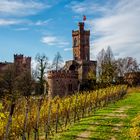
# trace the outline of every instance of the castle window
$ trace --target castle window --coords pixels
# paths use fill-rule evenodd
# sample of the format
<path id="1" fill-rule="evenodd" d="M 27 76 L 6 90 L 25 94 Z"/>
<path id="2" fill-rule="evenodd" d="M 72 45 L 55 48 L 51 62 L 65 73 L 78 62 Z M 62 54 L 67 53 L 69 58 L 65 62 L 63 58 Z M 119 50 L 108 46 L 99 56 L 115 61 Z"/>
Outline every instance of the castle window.
<path id="1" fill-rule="evenodd" d="M 77 46 L 77 40 L 78 39 L 74 38 L 73 46 Z"/>
<path id="2" fill-rule="evenodd" d="M 78 60 L 78 57 L 75 56 L 74 59 L 77 60 Z"/>
<path id="3" fill-rule="evenodd" d="M 69 69 L 69 70 L 74 71 L 76 69 L 75 65 L 71 65 Z"/>

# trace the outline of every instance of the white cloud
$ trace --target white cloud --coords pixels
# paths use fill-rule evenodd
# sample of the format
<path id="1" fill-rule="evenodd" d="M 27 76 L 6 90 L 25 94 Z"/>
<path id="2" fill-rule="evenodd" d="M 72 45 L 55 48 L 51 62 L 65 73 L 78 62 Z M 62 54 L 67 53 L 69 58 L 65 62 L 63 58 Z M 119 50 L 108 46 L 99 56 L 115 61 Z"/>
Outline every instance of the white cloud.
<path id="1" fill-rule="evenodd" d="M 52 22 L 52 19 L 43 20 L 33 21 L 25 19 L 16 19 L 12 18 L 14 19 L 9 18 L 5 18 L 4 20 L 4 18 L 0 18 L 0 26 L 4 26 L 15 25 L 19 25 L 34 26 L 43 26 L 47 25 L 51 20 Z M 21 27 L 20 29 L 22 29 Z"/>
<path id="2" fill-rule="evenodd" d="M 49 20 L 39 20 L 35 23 L 33 24 L 37 26 L 42 26 L 46 25 L 51 21 L 53 20 L 51 19 L 47 19 Z"/>
<path id="3" fill-rule="evenodd" d="M 23 21 L 22 20 L 10 19 L 0 19 L 0 26 L 14 25 L 21 24 Z"/>
<path id="4" fill-rule="evenodd" d="M 39 12 L 43 10 L 52 7 L 46 2 L 41 2 L 38 0 L 0 0 L 0 26 L 14 25 L 21 24 L 37 26 L 41 26 L 46 25 L 53 19 L 40 20 L 36 21 L 27 20 L 27 17 L 31 15 L 37 14 Z"/>
<path id="5" fill-rule="evenodd" d="M 53 36 L 46 36 L 42 38 L 41 42 L 42 42 L 48 45 L 55 45 L 57 42 L 57 38 Z"/>
<path id="6" fill-rule="evenodd" d="M 64 51 L 72 51 L 72 48 L 64 48 Z"/>
<path id="7" fill-rule="evenodd" d="M 140 40 L 139 35 L 140 37 L 140 31 L 138 30 L 140 23 L 140 17 L 139 13 L 140 9 L 140 4 L 138 0 L 134 0 L 133 2 L 128 0 L 120 0 L 114 8 L 113 7 L 114 13 L 110 15 L 108 14 L 100 18 L 93 20 L 94 21 L 90 24 L 92 28 L 93 26 L 94 28 L 93 35 L 98 36 L 94 41 L 94 46 L 93 51 L 96 52 L 97 52 L 102 49 L 100 48 L 106 47 L 109 45 L 110 45 L 115 53 L 119 53 L 120 54 L 119 57 L 128 56 L 133 56 L 135 59 L 135 57 L 140 61 L 139 51 L 140 45 Z"/>
<path id="8" fill-rule="evenodd" d="M 42 43 L 44 43 L 49 46 L 56 46 L 60 48 L 64 47 L 70 44 L 69 43 L 69 42 L 63 40 L 62 38 L 54 36 L 44 36 L 41 40 Z"/>
<path id="9" fill-rule="evenodd" d="M 0 0 L 0 15 L 16 16 L 26 16 L 35 14 L 41 10 L 46 9 L 44 8 L 48 8 L 51 6 L 40 2 L 38 2 L 34 0 Z"/>
<path id="10" fill-rule="evenodd" d="M 94 3 L 94 0 L 84 0 L 83 2 L 75 1 L 73 1 L 69 4 L 64 7 L 68 8 L 72 9 L 71 10 L 78 14 L 85 14 L 83 15 L 87 14 L 85 15 L 90 14 L 94 14 L 94 11 L 99 12 L 103 12 L 110 11 L 110 9 L 106 9 L 105 7 L 99 5 L 101 4 L 97 3 L 96 4 L 96 0 Z M 109 1 L 108 3 L 105 4 L 108 5 L 109 5 Z"/>
<path id="11" fill-rule="evenodd" d="M 19 28 L 13 29 L 16 31 L 25 31 L 29 30 L 29 28 L 23 27 L 24 28 Z"/>
<path id="12" fill-rule="evenodd" d="M 112 49 L 115 55 L 116 53 L 118 58 L 119 57 L 131 56 L 135 58 L 140 62 L 139 47 L 140 49 L 140 32 L 139 28 L 140 24 L 140 1 L 138 0 L 121 0 L 115 1 L 109 0 L 103 5 L 96 4 L 96 2 L 92 4 L 90 0 L 86 0 L 83 2 L 79 3 L 80 8 L 85 10 L 82 11 L 81 9 L 81 11 L 72 7 L 72 10 L 76 13 L 85 12 L 87 15 L 92 17 L 97 14 L 100 16 L 96 16 L 91 20 L 87 20 L 86 22 L 91 30 L 91 51 L 92 55 L 90 56 L 96 55 L 103 48 L 107 48 L 105 47 L 111 46 Z M 92 11 L 88 9 L 93 9 Z M 84 5 L 89 5 L 87 6 Z"/>

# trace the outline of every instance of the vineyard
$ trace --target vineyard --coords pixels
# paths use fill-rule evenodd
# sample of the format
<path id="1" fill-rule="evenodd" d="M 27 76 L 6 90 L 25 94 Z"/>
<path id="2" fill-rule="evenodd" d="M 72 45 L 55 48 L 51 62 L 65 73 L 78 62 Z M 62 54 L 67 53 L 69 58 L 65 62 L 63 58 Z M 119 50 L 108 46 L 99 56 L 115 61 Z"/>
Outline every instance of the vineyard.
<path id="1" fill-rule="evenodd" d="M 130 130 L 130 134 L 132 138 L 139 139 L 140 137 L 140 115 L 137 115 L 132 121 L 132 125 L 131 123 L 132 127 Z"/>
<path id="2" fill-rule="evenodd" d="M 13 102 L 6 97 L 1 101 L 0 108 L 0 139 L 18 140 L 21 139 L 25 140 L 26 139 L 32 139 L 36 140 L 41 139 L 48 139 L 49 136 L 62 131 L 66 129 L 72 124 L 87 116 L 90 116 L 91 113 L 104 106 L 111 102 L 114 102 L 120 99 L 126 94 L 127 86 L 123 85 L 117 85 L 119 86 L 114 86 L 103 89 L 101 89 L 94 91 L 83 92 L 74 94 L 74 95 L 63 98 L 56 97 L 51 100 L 50 98 L 49 100 L 47 96 L 37 96 L 21 97 L 14 101 L 14 108 L 12 118 L 10 118 L 10 107 Z"/>

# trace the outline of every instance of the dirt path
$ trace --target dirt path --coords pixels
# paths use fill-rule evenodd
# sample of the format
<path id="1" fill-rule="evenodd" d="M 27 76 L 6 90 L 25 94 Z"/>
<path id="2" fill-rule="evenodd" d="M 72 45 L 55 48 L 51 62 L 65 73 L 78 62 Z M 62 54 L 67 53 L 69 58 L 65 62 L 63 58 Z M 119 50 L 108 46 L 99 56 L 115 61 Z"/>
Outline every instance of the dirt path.
<path id="1" fill-rule="evenodd" d="M 116 118 L 116 119 L 118 118 L 122 120 L 123 121 L 121 121 L 118 123 L 114 123 L 114 122 L 108 125 L 113 126 L 113 128 L 111 130 L 112 133 L 120 132 L 121 131 L 121 127 L 125 126 L 124 125 L 123 120 L 124 119 L 129 116 L 125 113 L 128 109 L 132 108 L 132 107 L 127 105 L 127 106 L 120 107 L 110 113 L 104 114 L 105 118 L 104 116 L 104 121 L 106 121 L 108 119 L 112 120 L 112 119 Z M 84 140 L 82 139 L 87 140 L 89 140 L 92 133 L 93 136 L 93 132 L 90 130 L 94 130 L 92 129 L 96 130 L 96 126 L 98 127 L 102 125 L 103 122 L 99 123 L 101 122 L 95 122 L 97 123 L 92 123 L 93 126 L 91 126 L 86 130 L 79 134 L 76 138 L 76 140 Z M 110 140 L 116 140 L 116 138 L 117 137 L 114 136 L 110 137 Z M 102 119 L 102 114 L 101 117 Z"/>
<path id="2" fill-rule="evenodd" d="M 132 140 L 131 136 L 130 135 L 131 121 L 139 112 L 140 114 L 140 92 L 134 92 L 130 93 L 123 99 L 119 101 L 118 101 L 114 104 L 109 104 L 108 106 L 101 109 L 99 109 L 88 117 L 82 119 L 67 130 L 67 131 L 57 135 L 58 136 L 54 137 L 54 140 L 127 140 Z"/>
<path id="3" fill-rule="evenodd" d="M 90 128 L 88 129 L 77 136 L 76 140 L 80 140 L 85 139 L 86 140 L 87 138 L 88 140 L 91 133 Z"/>

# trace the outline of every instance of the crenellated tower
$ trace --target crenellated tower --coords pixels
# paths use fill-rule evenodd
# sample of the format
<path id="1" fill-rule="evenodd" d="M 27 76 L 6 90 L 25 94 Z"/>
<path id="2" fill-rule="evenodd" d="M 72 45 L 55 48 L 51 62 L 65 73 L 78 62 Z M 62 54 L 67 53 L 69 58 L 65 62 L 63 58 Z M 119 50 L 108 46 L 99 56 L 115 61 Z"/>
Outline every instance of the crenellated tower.
<path id="1" fill-rule="evenodd" d="M 17 55 L 16 53 L 14 56 L 14 64 L 16 69 L 16 73 L 17 75 L 22 74 L 22 73 L 27 71 L 31 73 L 31 57 L 25 57 L 21 54 Z"/>
<path id="2" fill-rule="evenodd" d="M 85 60 L 88 61 L 90 60 L 90 42 L 89 44 L 90 40 L 90 31 L 88 30 L 84 30 L 84 22 L 80 22 L 78 23 L 79 29 L 79 30 L 72 31 L 73 45 L 73 58 L 74 60 L 83 61 Z"/>
<path id="3" fill-rule="evenodd" d="M 7 61 L 3 62 L 0 62 L 0 75 L 4 73 L 5 71 L 9 69 L 9 67 L 13 67 L 15 71 L 16 76 L 19 76 L 25 72 L 28 72 L 31 76 L 31 57 L 25 57 L 24 55 L 20 54 L 14 54 L 14 62 L 5 62 Z"/>

